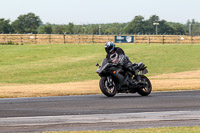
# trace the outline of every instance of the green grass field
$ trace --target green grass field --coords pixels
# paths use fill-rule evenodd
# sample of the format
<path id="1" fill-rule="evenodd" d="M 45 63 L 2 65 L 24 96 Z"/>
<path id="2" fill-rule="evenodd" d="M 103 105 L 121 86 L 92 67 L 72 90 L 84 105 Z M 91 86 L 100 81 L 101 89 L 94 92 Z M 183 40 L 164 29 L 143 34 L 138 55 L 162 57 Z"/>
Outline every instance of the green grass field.
<path id="1" fill-rule="evenodd" d="M 36 84 L 41 83 L 60 83 L 78 81 L 88 80 L 99 79 L 98 75 L 95 73 L 97 68 L 95 65 L 97 61 L 99 64 L 106 54 L 104 50 L 104 45 L 100 44 L 91 45 L 87 44 L 82 45 L 72 44 L 53 44 L 49 45 L 0 45 L 0 83 L 19 83 L 28 84 L 32 83 Z M 122 47 L 127 55 L 129 56 L 132 62 L 138 62 L 142 61 L 148 66 L 149 76 L 157 75 L 165 73 L 170 73 L 194 70 L 200 69 L 200 45 L 177 45 L 167 44 L 169 45 L 155 44 L 151 45 L 143 44 L 120 44 L 122 45 L 117 44 L 117 46 Z"/>

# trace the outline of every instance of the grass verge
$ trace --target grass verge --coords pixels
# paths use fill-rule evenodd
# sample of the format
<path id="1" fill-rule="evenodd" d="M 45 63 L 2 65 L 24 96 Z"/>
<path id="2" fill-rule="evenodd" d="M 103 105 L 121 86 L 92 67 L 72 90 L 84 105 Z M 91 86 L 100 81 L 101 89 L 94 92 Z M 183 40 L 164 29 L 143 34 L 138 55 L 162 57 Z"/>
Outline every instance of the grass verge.
<path id="1" fill-rule="evenodd" d="M 103 131 L 74 131 L 58 132 L 42 132 L 45 133 L 198 133 L 200 132 L 200 128 L 199 126 L 197 127 L 167 127 L 157 128 L 153 128 L 137 129 L 129 129 L 119 130 Z"/>
<path id="2" fill-rule="evenodd" d="M 89 44 L 82 45 L 72 44 L 66 44 L 60 45 L 56 44 L 50 45 L 0 45 L 0 83 L 5 83 L 36 84 L 62 83 L 78 81 L 82 81 L 99 79 L 98 75 L 95 72 L 97 68 L 95 65 L 97 61 L 100 63 L 105 56 L 104 46 L 100 44 L 91 45 Z M 130 58 L 132 62 L 144 62 L 148 67 L 149 72 L 148 76 L 153 76 L 162 74 L 196 70 L 200 68 L 200 45 L 168 45 L 154 44 L 150 45 L 138 44 L 137 45 L 131 44 L 123 44 L 121 45 L 116 45 L 123 48 L 125 52 Z"/>
<path id="3" fill-rule="evenodd" d="M 0 45 L 0 98 L 11 97 L 29 97 L 52 96 L 69 95 L 92 94 L 97 94 L 101 93 L 98 86 L 99 77 L 95 72 L 97 68 L 95 65 L 97 61 L 99 64 L 106 55 L 103 44 L 97 44 L 93 45 L 87 44 L 82 45 L 72 44 L 66 44 L 60 45 L 56 44 L 52 45 Z M 199 85 L 200 73 L 193 70 L 198 70 L 200 67 L 200 45 L 169 45 L 153 44 L 149 45 L 145 44 L 122 44 L 117 46 L 121 47 L 130 58 L 132 62 L 138 62 L 143 61 L 148 66 L 149 74 L 147 75 L 152 81 L 154 91 L 184 90 L 200 89 Z M 157 75 L 168 74 L 170 73 L 176 73 L 174 77 L 160 77 Z M 182 72 L 184 71 L 188 71 L 190 72 L 176 74 L 178 72 Z M 195 74 L 198 76 L 191 76 Z"/>
<path id="4" fill-rule="evenodd" d="M 89 81 L 73 82 L 64 83 L 44 84 L 28 84 L 30 85 L 24 84 L 0 84 L 0 98 L 6 98 L 13 97 L 11 98 L 18 97 L 32 97 L 53 96 L 72 95 L 76 95 L 97 94 L 102 94 L 99 88 L 99 80 L 87 80 Z M 200 90 L 200 70 L 196 71 L 191 71 L 176 73 L 166 74 L 155 76 L 149 77 L 153 87 L 153 91 L 165 91 L 196 90 Z"/>

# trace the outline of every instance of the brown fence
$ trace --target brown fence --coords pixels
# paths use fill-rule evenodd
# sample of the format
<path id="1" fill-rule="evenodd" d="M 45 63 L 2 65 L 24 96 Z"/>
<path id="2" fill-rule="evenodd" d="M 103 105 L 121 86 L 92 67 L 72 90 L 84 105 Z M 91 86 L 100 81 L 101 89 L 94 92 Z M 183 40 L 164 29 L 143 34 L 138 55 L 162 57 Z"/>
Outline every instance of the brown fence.
<path id="1" fill-rule="evenodd" d="M 116 35 L 69 35 L 45 34 L 0 34 L 0 43 L 6 44 L 10 43 L 13 44 L 63 44 L 67 43 L 82 44 L 86 43 L 90 44 L 99 43 L 104 43 L 107 41 L 115 41 L 114 39 Z M 132 35 L 130 36 L 134 36 L 134 43 L 141 44 L 151 44 L 155 43 L 168 44 L 200 44 L 200 36 L 196 36 L 176 35 Z"/>

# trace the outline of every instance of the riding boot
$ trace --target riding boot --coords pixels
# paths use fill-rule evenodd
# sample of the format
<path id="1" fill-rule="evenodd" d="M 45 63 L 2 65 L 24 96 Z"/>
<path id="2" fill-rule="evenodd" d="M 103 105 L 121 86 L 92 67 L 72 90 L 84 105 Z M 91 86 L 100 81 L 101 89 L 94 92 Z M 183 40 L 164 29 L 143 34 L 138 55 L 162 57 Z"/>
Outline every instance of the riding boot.
<path id="1" fill-rule="evenodd" d="M 136 70 L 134 66 L 130 66 L 129 68 L 128 66 L 128 75 L 129 73 L 131 78 L 134 74 L 135 76 L 135 72 Z"/>
<path id="2" fill-rule="evenodd" d="M 134 85 L 133 78 L 132 80 L 133 75 L 132 72 L 128 71 L 127 72 L 128 77 L 127 84 L 129 86 L 130 86 Z"/>
<path id="3" fill-rule="evenodd" d="M 136 75 L 136 72 L 138 68 L 138 65 L 137 64 L 133 64 L 133 66 L 131 67 L 133 75 Z"/>
<path id="4" fill-rule="evenodd" d="M 129 84 L 133 85 L 137 85 L 138 83 L 138 81 L 132 79 L 133 75 L 135 75 L 137 70 L 137 65 L 138 64 L 134 65 L 128 68 L 127 75 L 128 73 L 129 79 L 128 80 Z"/>

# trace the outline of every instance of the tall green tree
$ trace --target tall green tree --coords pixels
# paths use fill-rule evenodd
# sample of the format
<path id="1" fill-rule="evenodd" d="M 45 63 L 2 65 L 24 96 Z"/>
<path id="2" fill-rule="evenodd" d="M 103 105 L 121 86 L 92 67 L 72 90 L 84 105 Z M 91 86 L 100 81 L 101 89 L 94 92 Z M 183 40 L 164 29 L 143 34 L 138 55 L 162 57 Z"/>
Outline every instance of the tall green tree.
<path id="1" fill-rule="evenodd" d="M 149 19 L 145 21 L 145 27 L 144 25 L 145 30 L 145 34 L 154 34 L 155 32 L 155 25 L 154 27 L 153 23 L 158 22 L 159 24 L 159 16 L 155 15 L 152 15 Z"/>
<path id="2" fill-rule="evenodd" d="M 3 18 L 1 18 L 0 21 L 0 33 L 10 33 L 11 32 L 12 33 L 14 31 L 13 28 L 10 23 L 10 20 L 6 20 Z"/>
<path id="3" fill-rule="evenodd" d="M 51 34 L 53 30 L 52 27 L 53 26 L 49 23 L 44 24 L 46 25 L 41 25 L 38 29 L 38 33 L 43 34 Z"/>
<path id="4" fill-rule="evenodd" d="M 68 26 L 66 25 L 53 25 L 53 28 L 51 29 L 53 29 L 52 33 L 55 34 L 63 34 L 67 32 L 68 30 Z"/>
<path id="5" fill-rule="evenodd" d="M 66 34 L 67 33 L 71 33 L 70 34 L 74 33 L 74 24 L 72 23 L 68 23 L 67 30 Z"/>
<path id="6" fill-rule="evenodd" d="M 33 13 L 27 13 L 29 14 L 21 15 L 12 23 L 12 25 L 17 33 L 37 33 L 38 26 L 39 27 L 42 23 L 42 22 L 39 16 L 37 16 Z"/>
<path id="7" fill-rule="evenodd" d="M 143 16 L 135 16 L 135 18 L 129 23 L 127 25 L 124 30 L 125 33 L 133 33 L 140 34 L 144 34 L 145 32 L 144 23 L 145 25 L 144 18 Z"/>
<path id="8" fill-rule="evenodd" d="M 192 34 L 195 35 L 200 35 L 200 23 L 198 22 L 196 22 L 190 26 L 192 26 Z"/>
<path id="9" fill-rule="evenodd" d="M 191 28 L 192 35 L 200 35 L 200 23 L 196 21 L 194 20 L 196 19 L 192 19 L 192 21 L 188 20 L 186 24 L 184 25 L 186 33 L 189 34 L 189 29 Z"/>
<path id="10" fill-rule="evenodd" d="M 93 24 L 89 25 L 88 29 L 90 29 L 86 32 L 89 34 L 99 34 L 99 24 Z"/>
<path id="11" fill-rule="evenodd" d="M 173 28 L 173 33 L 176 34 L 185 34 L 186 33 L 184 27 L 184 25 L 179 23 L 175 23 L 169 22 L 171 23 L 167 23 Z"/>
<path id="12" fill-rule="evenodd" d="M 102 26 L 105 30 L 105 34 L 116 34 L 123 33 L 123 28 L 124 28 L 126 24 L 122 23 L 112 23 L 110 24 L 105 24 Z"/>
<path id="13" fill-rule="evenodd" d="M 168 21 L 162 20 L 160 22 L 159 20 L 158 33 L 159 34 L 174 34 L 174 29 L 166 22 Z"/>

